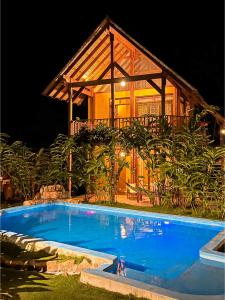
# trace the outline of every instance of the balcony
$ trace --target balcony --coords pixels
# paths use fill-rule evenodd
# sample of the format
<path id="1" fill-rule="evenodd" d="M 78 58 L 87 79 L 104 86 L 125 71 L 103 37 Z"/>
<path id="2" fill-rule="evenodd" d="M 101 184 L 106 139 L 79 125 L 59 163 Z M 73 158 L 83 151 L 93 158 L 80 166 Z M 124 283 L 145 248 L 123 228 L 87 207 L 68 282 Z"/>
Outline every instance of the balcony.
<path id="1" fill-rule="evenodd" d="M 156 133 L 160 133 L 162 126 L 168 126 L 173 130 L 181 127 L 189 123 L 190 117 L 188 116 L 177 116 L 171 115 L 159 116 L 148 115 L 139 117 L 117 118 L 114 119 L 114 127 L 120 129 L 133 126 L 137 120 L 141 125 L 142 125 L 149 129 L 151 128 Z M 73 135 L 79 132 L 82 127 L 87 127 L 91 130 L 95 129 L 97 126 L 102 125 L 109 127 L 113 126 L 110 118 L 103 118 L 101 119 L 97 119 L 77 120 L 71 122 L 71 134 Z"/>

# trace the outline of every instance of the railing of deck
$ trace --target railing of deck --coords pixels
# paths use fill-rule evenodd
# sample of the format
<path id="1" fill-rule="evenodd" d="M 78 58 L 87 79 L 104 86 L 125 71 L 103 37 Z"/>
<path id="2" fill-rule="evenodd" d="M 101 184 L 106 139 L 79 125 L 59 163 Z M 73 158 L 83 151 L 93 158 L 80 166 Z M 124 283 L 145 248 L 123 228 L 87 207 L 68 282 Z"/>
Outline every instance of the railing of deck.
<path id="1" fill-rule="evenodd" d="M 133 126 L 135 121 L 137 121 L 142 125 L 149 128 L 154 128 L 156 132 L 161 129 L 160 128 L 160 124 L 166 124 L 171 127 L 178 128 L 186 124 L 187 125 L 190 119 L 188 116 L 176 116 L 172 115 L 160 116 L 151 116 L 147 115 L 149 116 L 136 117 L 120 118 L 115 118 L 114 121 L 114 127 L 119 129 L 131 126 Z M 102 125 L 110 127 L 112 126 L 110 118 L 105 118 L 101 119 L 96 119 L 80 120 L 72 121 L 71 124 L 72 128 L 71 129 L 72 134 L 75 134 L 79 132 L 79 130 L 83 127 L 87 127 L 91 130 L 95 129 L 98 125 Z"/>

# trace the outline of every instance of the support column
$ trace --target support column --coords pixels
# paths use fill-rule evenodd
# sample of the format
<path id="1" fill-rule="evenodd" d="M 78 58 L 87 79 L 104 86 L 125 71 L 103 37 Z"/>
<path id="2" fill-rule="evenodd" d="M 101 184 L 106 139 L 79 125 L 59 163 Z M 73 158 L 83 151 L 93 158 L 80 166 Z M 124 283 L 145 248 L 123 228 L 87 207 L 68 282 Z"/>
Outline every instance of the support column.
<path id="1" fill-rule="evenodd" d="M 111 85 L 111 125 L 114 129 L 115 123 L 115 97 L 114 84 L 113 80 L 112 80 Z M 111 50 L 110 54 L 111 60 L 111 79 L 113 79 L 114 79 L 114 36 L 110 31 L 110 46 Z"/>
<path id="2" fill-rule="evenodd" d="M 164 116 L 165 116 L 165 92 L 166 82 L 166 78 L 164 74 L 162 77 L 161 84 L 162 82 L 161 86 L 162 84 L 161 91 L 162 89 L 161 98 L 161 115 Z"/>
<path id="3" fill-rule="evenodd" d="M 132 167 L 131 174 L 131 183 L 137 183 L 137 171 L 138 173 L 137 166 L 137 155 L 135 149 L 132 150 L 131 159 L 131 169 Z M 135 82 L 129 82 L 130 86 L 130 117 L 134 117 L 136 116 L 135 107 L 135 95 L 134 97 Z M 130 51 L 130 57 L 131 61 L 130 68 L 130 75 L 133 76 L 134 74 L 134 52 L 132 51 Z"/>
<path id="4" fill-rule="evenodd" d="M 180 99 L 181 101 L 180 96 L 180 88 L 177 87 L 176 90 L 176 116 L 180 116 L 181 114 L 181 103 Z M 182 113 L 184 114 L 184 110 Z"/>
<path id="5" fill-rule="evenodd" d="M 115 189 L 116 185 L 115 178 L 115 160 L 113 157 L 111 160 L 111 181 L 112 183 L 110 195 L 112 203 L 113 202 L 115 202 Z M 115 126 L 115 97 L 114 84 L 113 80 L 111 80 L 111 127 L 114 128 Z M 114 78 L 114 36 L 110 31 L 110 45 L 111 53 L 110 51 L 111 63 L 111 79 L 115 79 Z M 114 149 L 111 150 L 114 151 L 114 155 L 115 154 L 115 146 L 113 142 L 112 144 L 112 148 L 113 146 L 114 148 Z"/>
<path id="6" fill-rule="evenodd" d="M 135 117 L 136 113 L 135 115 L 135 99 L 134 94 L 135 86 L 135 82 L 131 81 L 133 82 L 128 83 L 130 84 L 130 117 Z M 131 61 L 130 68 L 130 75 L 133 76 L 134 74 L 134 52 L 132 51 L 130 51 L 130 57 Z"/>
<path id="7" fill-rule="evenodd" d="M 185 116 L 185 114 L 184 110 L 183 110 L 184 106 L 181 102 L 181 97 L 180 88 L 178 87 L 176 87 L 176 93 L 175 110 L 175 116 L 176 114 L 175 120 L 174 120 L 177 127 L 182 127 L 180 126 L 184 124 L 184 118 L 186 117 L 182 117 L 184 114 Z M 181 106 L 182 104 L 182 109 L 183 111 L 181 111 Z"/>
<path id="8" fill-rule="evenodd" d="M 72 134 L 72 130 L 73 112 L 73 91 L 71 85 L 69 85 L 69 94 L 68 111 L 68 136 L 70 137 Z M 68 183 L 68 188 L 69 198 L 71 198 L 72 188 L 72 173 L 71 175 L 72 169 L 72 154 L 70 150 L 68 160 L 68 170 L 69 174 Z"/>

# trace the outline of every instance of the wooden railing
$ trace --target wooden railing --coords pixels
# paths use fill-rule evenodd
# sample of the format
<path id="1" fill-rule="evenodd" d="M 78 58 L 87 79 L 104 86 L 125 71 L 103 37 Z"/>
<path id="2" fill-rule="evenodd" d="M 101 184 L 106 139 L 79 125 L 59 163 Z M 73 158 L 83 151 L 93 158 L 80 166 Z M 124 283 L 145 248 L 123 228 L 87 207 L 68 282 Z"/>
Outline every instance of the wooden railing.
<path id="1" fill-rule="evenodd" d="M 135 122 L 136 121 L 137 121 L 142 125 L 149 128 L 154 128 L 156 132 L 157 131 L 164 126 L 168 126 L 172 128 L 178 128 L 186 124 L 187 125 L 190 119 L 188 116 L 175 116 L 171 115 L 161 116 L 156 116 L 146 115 L 148 116 L 137 117 L 119 118 L 115 118 L 114 121 L 114 127 L 119 129 L 127 127 L 134 126 Z M 112 125 L 111 120 L 110 118 L 105 118 L 103 119 L 96 119 L 80 120 L 72 121 L 71 124 L 71 130 L 72 134 L 77 134 L 82 127 L 87 127 L 91 130 L 95 129 L 97 126 L 102 125 L 109 127 L 113 126 Z"/>

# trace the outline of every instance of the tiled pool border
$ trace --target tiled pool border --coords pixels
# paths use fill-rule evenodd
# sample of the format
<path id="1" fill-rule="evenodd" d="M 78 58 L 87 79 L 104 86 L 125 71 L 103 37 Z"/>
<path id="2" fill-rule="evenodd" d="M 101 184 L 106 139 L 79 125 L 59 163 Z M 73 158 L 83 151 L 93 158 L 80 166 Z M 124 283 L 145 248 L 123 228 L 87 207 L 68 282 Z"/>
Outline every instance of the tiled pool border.
<path id="1" fill-rule="evenodd" d="M 69 245 L 52 241 L 44 241 L 39 238 L 39 242 L 45 247 L 54 247 L 62 250 L 62 253 L 71 252 L 72 251 L 76 255 L 81 255 L 101 260 L 100 266 L 94 269 L 87 269 L 82 271 L 80 279 L 82 283 L 88 283 L 97 287 L 101 287 L 114 292 L 118 292 L 124 294 L 132 294 L 138 297 L 144 297 L 148 299 L 157 300 L 162 299 L 166 300 L 173 299 L 192 299 L 201 300 L 208 299 L 217 300 L 224 299 L 220 296 L 193 295 L 180 293 L 144 283 L 139 281 L 105 272 L 105 270 L 111 266 L 116 259 L 116 256 L 111 255 L 79 247 Z M 51 205 L 52 204 L 69 206 L 86 209 L 90 209 L 98 211 L 103 211 L 143 217 L 154 217 L 152 218 L 171 220 L 180 223 L 188 223 L 222 227 L 225 228 L 225 222 L 189 217 L 164 214 L 140 211 L 128 209 L 109 207 L 86 204 L 76 204 L 61 202 L 55 202 L 43 204 L 38 204 L 24 207 L 24 206 L 9 208 L 0 210 L 1 215 L 5 213 L 12 213 Z M 205 259 L 210 259 L 212 253 L 209 251 L 214 251 L 211 246 L 215 247 L 215 242 L 218 242 L 224 235 L 225 229 L 200 250 L 200 256 L 202 252 Z M 10 239 L 13 236 L 25 238 L 27 240 L 31 240 L 35 238 L 3 230 L 0 230 L 1 236 L 6 236 Z M 214 254 L 214 258 L 218 255 L 221 259 L 221 254 Z M 208 253 L 206 258 L 203 253 Z M 214 239 L 214 243 L 210 244 Z M 217 259 L 220 263 L 222 261 Z"/>

